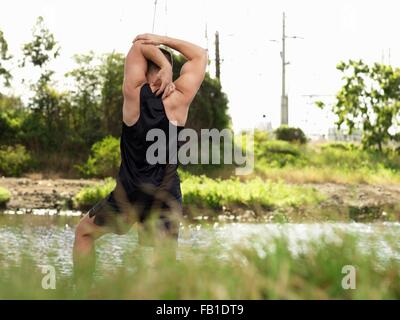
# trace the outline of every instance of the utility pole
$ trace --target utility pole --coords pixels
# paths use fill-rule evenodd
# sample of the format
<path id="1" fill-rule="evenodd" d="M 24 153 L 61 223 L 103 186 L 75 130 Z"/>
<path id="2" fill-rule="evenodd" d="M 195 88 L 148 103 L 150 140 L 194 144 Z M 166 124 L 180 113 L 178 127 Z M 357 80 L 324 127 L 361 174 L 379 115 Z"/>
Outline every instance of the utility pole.
<path id="1" fill-rule="evenodd" d="M 156 14 L 157 4 L 157 0 L 155 0 L 154 3 L 153 19 L 152 28 L 152 33 L 154 33 L 155 26 Z"/>
<path id="2" fill-rule="evenodd" d="M 281 53 L 282 67 L 282 84 L 281 105 L 281 125 L 288 125 L 288 97 L 286 93 L 286 65 L 288 64 L 286 61 L 286 38 L 285 21 L 286 17 L 284 12 L 283 14 L 282 27 L 282 49 Z"/>
<path id="3" fill-rule="evenodd" d="M 286 66 L 290 63 L 286 61 L 286 39 L 305 39 L 298 36 L 286 36 L 286 16 L 283 11 L 282 24 L 282 36 L 281 40 L 282 48 L 280 54 L 282 62 L 282 82 L 281 105 L 281 125 L 288 125 L 288 96 L 286 92 Z M 277 40 L 269 40 L 275 42 L 280 42 Z"/>
<path id="4" fill-rule="evenodd" d="M 216 31 L 215 36 L 215 59 L 216 69 L 215 74 L 216 78 L 220 80 L 220 65 L 221 61 L 220 60 L 219 43 L 219 35 L 218 31 Z"/>

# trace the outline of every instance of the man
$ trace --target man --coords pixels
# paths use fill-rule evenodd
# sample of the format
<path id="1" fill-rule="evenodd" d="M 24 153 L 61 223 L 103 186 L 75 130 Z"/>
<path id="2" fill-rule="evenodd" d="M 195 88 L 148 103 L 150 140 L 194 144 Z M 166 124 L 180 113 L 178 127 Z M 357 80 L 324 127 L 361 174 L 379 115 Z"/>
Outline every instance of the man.
<path id="1" fill-rule="evenodd" d="M 151 34 L 144 34 L 136 37 L 125 61 L 123 92 L 124 96 L 122 130 L 120 147 L 121 153 L 121 163 L 115 189 L 104 199 L 95 205 L 81 220 L 76 228 L 73 256 L 75 274 L 78 278 L 80 274 L 91 275 L 95 265 L 94 241 L 108 232 L 120 234 L 126 233 L 134 222 L 145 222 L 154 210 L 160 211 L 161 232 L 177 240 L 179 223 L 173 217 L 173 213 L 179 214 L 182 202 L 179 178 L 177 172 L 177 164 L 169 163 L 150 163 L 146 158 L 147 150 L 151 144 L 145 137 L 152 128 L 162 130 L 168 138 L 164 150 L 168 154 L 165 159 L 169 159 L 169 140 L 178 138 L 174 136 L 169 136 L 169 128 L 173 125 L 178 133 L 185 125 L 190 105 L 204 79 L 207 62 L 207 52 L 199 46 L 182 40 Z M 172 56 L 167 50 L 159 49 L 160 44 L 178 51 L 187 59 L 181 70 L 179 78 L 172 82 Z"/>

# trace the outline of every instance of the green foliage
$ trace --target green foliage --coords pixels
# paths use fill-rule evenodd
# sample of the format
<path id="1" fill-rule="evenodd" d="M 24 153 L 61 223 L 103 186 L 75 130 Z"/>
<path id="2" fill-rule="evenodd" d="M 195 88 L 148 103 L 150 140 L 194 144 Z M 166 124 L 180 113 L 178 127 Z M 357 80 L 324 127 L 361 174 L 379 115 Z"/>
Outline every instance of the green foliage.
<path id="1" fill-rule="evenodd" d="M 306 143 L 307 139 L 303 131 L 299 128 L 295 128 L 286 126 L 287 125 L 283 125 L 275 130 L 276 139 L 291 142 L 296 142 L 302 144 Z"/>
<path id="2" fill-rule="evenodd" d="M 8 52 L 8 44 L 5 38 L 4 39 L 4 34 L 0 29 L 0 78 L 2 77 L 4 81 L 3 81 L 5 86 L 10 86 L 10 80 L 13 78 L 8 67 L 7 69 L 5 65 L 12 57 Z"/>
<path id="3" fill-rule="evenodd" d="M 33 40 L 23 45 L 23 58 L 21 67 L 25 67 L 28 62 L 34 67 L 40 69 L 40 74 L 39 78 L 31 84 L 31 89 L 34 93 L 30 100 L 29 104 L 32 114 L 26 119 L 27 123 L 25 128 L 29 128 L 24 142 L 35 152 L 39 152 L 39 147 L 46 145 L 50 152 L 57 148 L 58 143 L 61 139 L 60 134 L 64 128 L 61 116 L 65 102 L 65 96 L 54 89 L 52 78 L 54 71 L 48 69 L 49 63 L 59 55 L 60 48 L 54 38 L 54 36 L 45 25 L 43 17 L 39 16 L 32 31 Z"/>
<path id="4" fill-rule="evenodd" d="M 400 254 L 396 239 L 392 237 L 387 241 L 394 254 L 382 262 L 380 251 L 381 242 L 371 236 L 368 240 L 368 248 L 359 249 L 365 247 L 365 243 L 354 237 L 337 232 L 336 236 L 340 241 L 333 242 L 321 237 L 310 242 L 298 244 L 300 251 L 293 251 L 293 241 L 284 236 L 272 239 L 266 243 L 259 243 L 257 237 L 246 246 L 238 246 L 229 250 L 221 249 L 217 241 L 212 245 L 205 248 L 190 248 L 190 252 L 183 252 L 182 258 L 176 261 L 176 253 L 169 242 L 165 241 L 157 247 L 154 252 L 148 252 L 143 248 L 134 246 L 130 243 L 121 248 L 125 252 L 121 266 L 114 271 L 110 270 L 110 264 L 102 263 L 97 265 L 101 270 L 101 276 L 96 277 L 92 287 L 81 291 L 74 290 L 71 284 L 72 276 L 57 269 L 57 284 L 55 290 L 45 290 L 40 287 L 43 277 L 32 254 L 32 245 L 22 245 L 23 252 L 18 258 L 5 256 L 1 261 L 0 274 L 0 299 L 193 299 L 317 299 L 400 299 L 400 261 L 394 257 Z M 342 267 L 350 264 L 356 268 L 356 290 L 345 290 L 342 286 Z M 49 256 L 43 258 L 53 260 L 49 251 Z"/>
<path id="5" fill-rule="evenodd" d="M 339 128 L 344 125 L 348 128 L 350 135 L 354 129 L 362 129 L 362 145 L 367 148 L 377 148 L 379 151 L 383 151 L 383 146 L 390 142 L 399 144 L 400 140 L 399 123 L 400 107 L 400 68 L 394 68 L 391 66 L 376 63 L 370 66 L 361 61 L 350 60 L 348 63 L 342 62 L 338 64 L 337 69 L 343 73 L 343 78 L 344 84 L 336 96 L 336 102 L 331 108 L 338 118 L 336 123 Z M 324 103 L 318 101 L 317 106 L 321 108 L 325 107 Z"/>
<path id="6" fill-rule="evenodd" d="M 11 197 L 11 193 L 6 188 L 0 187 L 0 207 L 4 207 L 8 201 L 9 201 Z"/>
<path id="7" fill-rule="evenodd" d="M 7 145 L 18 143 L 22 138 L 22 124 L 26 116 L 27 112 L 23 107 L 21 99 L 17 97 L 11 96 L 7 96 L 0 94 L 0 144 Z"/>
<path id="8" fill-rule="evenodd" d="M 28 60 L 32 65 L 37 66 L 41 68 L 47 64 L 53 59 L 57 57 L 59 54 L 60 49 L 55 40 L 54 36 L 48 29 L 45 25 L 43 17 L 39 16 L 36 21 L 36 23 L 32 31 L 33 39 L 32 41 L 23 45 L 23 52 L 24 58 L 22 62 L 22 66 L 24 66 Z"/>
<path id="9" fill-rule="evenodd" d="M 258 145 L 263 143 L 266 141 L 271 140 L 271 137 L 269 132 L 267 131 L 257 129 L 255 130 L 254 131 L 254 145 Z M 244 133 L 246 133 L 245 131 Z"/>
<path id="10" fill-rule="evenodd" d="M 231 120 L 228 114 L 228 100 L 226 95 L 222 90 L 221 85 L 218 79 L 214 79 L 207 73 L 204 80 L 191 105 L 186 125 L 187 128 L 192 128 L 198 132 L 202 129 L 207 129 L 216 128 L 220 130 L 230 127 L 230 122 Z M 174 56 L 174 64 L 173 68 L 174 74 L 174 78 L 178 77 L 185 60 L 182 56 Z"/>
<path id="11" fill-rule="evenodd" d="M 99 184 L 92 186 L 82 188 L 75 196 L 73 199 L 73 204 L 75 208 L 88 209 L 94 205 L 99 201 L 105 198 L 115 187 L 115 180 L 111 178 L 108 178 Z"/>
<path id="12" fill-rule="evenodd" d="M 69 126 L 74 132 L 75 141 L 80 143 L 86 147 L 91 145 L 105 136 L 104 132 L 102 132 L 102 112 L 100 104 L 101 98 L 101 84 L 102 80 L 100 74 L 100 68 L 96 57 L 92 51 L 87 54 L 77 55 L 74 56 L 77 67 L 65 75 L 74 79 L 74 83 L 73 90 L 70 92 L 69 99 L 71 106 L 71 120 Z"/>
<path id="13" fill-rule="evenodd" d="M 265 165 L 271 167 L 275 167 L 279 168 L 292 165 L 293 166 L 305 165 L 306 161 L 305 156 L 302 147 L 290 143 L 285 141 L 277 140 L 264 140 L 258 144 L 255 144 L 255 149 L 256 165 L 260 166 Z"/>
<path id="14" fill-rule="evenodd" d="M 335 143 L 333 144 L 322 144 L 319 152 L 313 156 L 310 156 L 310 164 L 321 167 L 326 166 L 332 167 L 336 166 L 345 170 L 356 170 L 361 168 L 372 169 L 385 168 L 389 170 L 400 170 L 400 157 L 395 151 L 387 150 L 385 154 L 372 150 L 364 150 L 359 146 L 351 144 L 341 144 Z"/>
<path id="15" fill-rule="evenodd" d="M 18 176 L 28 169 L 31 163 L 31 157 L 23 145 L 16 145 L 14 146 L 0 146 L 0 174 L 7 176 Z"/>
<path id="16" fill-rule="evenodd" d="M 115 136 L 119 136 L 121 133 L 122 109 L 123 101 L 123 95 L 121 95 L 124 72 L 124 64 L 125 58 L 121 53 L 112 53 L 103 56 L 100 71 L 102 81 L 101 94 L 101 108 L 103 112 L 104 131 L 108 134 Z"/>
<path id="17" fill-rule="evenodd" d="M 22 141 L 28 148 L 37 153 L 43 152 L 43 146 L 46 146 L 46 152 L 54 152 L 65 148 L 68 141 L 68 119 L 62 116 L 68 113 L 70 106 L 69 106 L 66 94 L 58 92 L 53 88 L 43 83 L 43 87 L 37 90 L 35 97 L 32 98 L 31 103 L 31 111 L 25 118 L 21 128 L 23 136 L 21 138 Z"/>
<path id="18" fill-rule="evenodd" d="M 385 149 L 381 152 L 371 149 L 366 149 L 359 145 L 350 143 L 329 143 L 314 145 L 297 145 L 282 141 L 270 140 L 266 138 L 259 139 L 260 135 L 259 133 L 255 135 L 255 170 L 257 174 L 262 174 L 264 178 L 281 179 L 291 182 L 301 183 L 310 182 L 367 183 L 396 183 L 400 182 L 400 155 L 395 150 Z"/>
<path id="19" fill-rule="evenodd" d="M 119 167 L 121 161 L 120 156 L 120 144 L 119 139 L 115 138 L 111 136 L 107 136 L 102 140 L 94 144 L 91 149 L 91 154 L 88 159 L 86 163 L 82 166 L 77 166 L 78 168 L 84 175 L 89 176 L 103 177 L 112 176 L 116 173 Z"/>
<path id="20" fill-rule="evenodd" d="M 220 209 L 225 206 L 226 207 L 242 206 L 253 209 L 261 207 L 269 209 L 281 207 L 297 207 L 303 205 L 319 203 L 323 198 L 315 189 L 288 185 L 282 182 L 263 181 L 262 179 L 258 178 L 242 182 L 236 178 L 224 180 L 216 179 L 211 179 L 204 176 L 190 176 L 182 181 L 183 203 L 190 206 L 194 205 L 207 208 Z"/>
<path id="21" fill-rule="evenodd" d="M 254 209 L 260 208 L 271 209 L 281 207 L 295 207 L 306 205 L 319 203 L 324 198 L 315 189 L 288 185 L 282 182 L 263 181 L 262 179 L 258 178 L 243 182 L 237 179 L 232 179 L 224 180 L 208 178 L 204 176 L 195 176 L 185 172 L 181 177 L 182 181 L 182 186 L 183 200 L 184 204 L 191 207 L 215 209 L 222 209 L 222 207 L 228 207 L 232 208 L 238 206 Z M 83 188 L 73 200 L 77 207 L 85 207 L 93 205 L 107 195 L 116 184 L 111 183 L 112 180 L 107 180 L 106 182 L 95 186 Z"/>

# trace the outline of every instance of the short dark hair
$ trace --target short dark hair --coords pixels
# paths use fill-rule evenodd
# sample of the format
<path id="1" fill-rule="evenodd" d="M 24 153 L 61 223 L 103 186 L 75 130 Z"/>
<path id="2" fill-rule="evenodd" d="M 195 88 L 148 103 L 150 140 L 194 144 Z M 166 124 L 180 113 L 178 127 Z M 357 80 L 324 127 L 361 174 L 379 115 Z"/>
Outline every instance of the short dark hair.
<path id="1" fill-rule="evenodd" d="M 167 59 L 171 65 L 172 67 L 173 65 L 173 60 L 172 53 L 169 51 L 163 48 L 159 48 L 164 55 Z M 159 70 L 159 66 L 154 63 L 153 61 L 149 60 L 147 60 L 147 71 Z"/>

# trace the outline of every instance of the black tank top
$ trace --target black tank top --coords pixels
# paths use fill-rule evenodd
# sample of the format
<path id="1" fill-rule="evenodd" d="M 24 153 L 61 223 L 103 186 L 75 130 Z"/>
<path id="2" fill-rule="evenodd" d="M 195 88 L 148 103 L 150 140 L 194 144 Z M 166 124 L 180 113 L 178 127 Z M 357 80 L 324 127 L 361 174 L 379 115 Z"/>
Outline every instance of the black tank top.
<path id="1" fill-rule="evenodd" d="M 154 200 L 157 192 L 161 190 L 165 191 L 175 199 L 181 200 L 180 180 L 177 172 L 178 164 L 168 160 L 176 154 L 180 145 L 177 140 L 177 135 L 185 127 L 179 126 L 174 126 L 167 117 L 161 95 L 157 96 L 152 91 L 149 84 L 145 83 L 140 90 L 140 116 L 136 123 L 129 127 L 122 121 L 122 131 L 120 143 L 121 159 L 121 163 L 118 177 L 127 194 L 128 198 L 131 202 L 144 202 L 148 203 Z M 165 135 L 166 139 L 166 143 L 162 151 L 166 152 L 166 163 L 160 163 L 150 164 L 146 158 L 146 153 L 148 149 L 155 141 L 146 141 L 147 133 L 152 129 L 160 129 Z M 170 145 L 177 147 L 170 149 Z"/>

